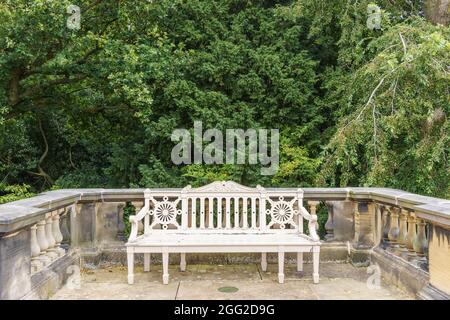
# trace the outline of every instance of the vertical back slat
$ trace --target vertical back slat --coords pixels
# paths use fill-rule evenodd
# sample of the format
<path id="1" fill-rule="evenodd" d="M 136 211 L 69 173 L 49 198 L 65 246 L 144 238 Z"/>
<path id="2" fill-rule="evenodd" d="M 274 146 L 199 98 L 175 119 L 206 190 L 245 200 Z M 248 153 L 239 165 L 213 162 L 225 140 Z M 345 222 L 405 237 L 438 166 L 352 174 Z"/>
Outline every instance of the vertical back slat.
<path id="1" fill-rule="evenodd" d="M 303 190 L 301 189 L 299 189 L 297 193 L 297 198 L 298 212 L 300 213 L 303 206 Z M 298 225 L 299 233 L 303 234 L 303 223 L 304 223 L 302 214 L 298 214 Z"/>
<path id="2" fill-rule="evenodd" d="M 205 199 L 206 198 L 202 197 L 200 199 L 200 227 L 201 229 L 205 229 Z"/>
<path id="3" fill-rule="evenodd" d="M 192 196 L 191 205 L 191 227 L 192 229 L 196 229 L 196 216 L 197 198 L 193 197 Z"/>
<path id="4" fill-rule="evenodd" d="M 239 228 L 239 197 L 234 197 L 234 228 Z"/>
<path id="5" fill-rule="evenodd" d="M 253 197 L 251 199 L 251 226 L 254 230 L 255 229 L 257 228 L 256 221 L 256 199 L 257 198 Z"/>
<path id="6" fill-rule="evenodd" d="M 244 197 L 243 200 L 243 218 L 242 227 L 243 229 L 247 229 L 248 227 L 248 222 L 247 205 L 247 197 Z"/>
<path id="7" fill-rule="evenodd" d="M 210 229 L 214 228 L 213 211 L 214 213 L 214 199 L 213 197 L 209 197 L 208 200 L 209 209 L 208 212 L 208 228 Z"/>
<path id="8" fill-rule="evenodd" d="M 231 210 L 230 197 L 226 197 L 225 212 L 226 226 L 224 226 L 228 229 L 232 228 L 231 227 L 231 219 L 230 214 L 231 216 Z"/>
<path id="9" fill-rule="evenodd" d="M 223 198 L 222 197 L 218 197 L 217 200 L 217 227 L 218 229 L 222 229 L 222 202 Z"/>

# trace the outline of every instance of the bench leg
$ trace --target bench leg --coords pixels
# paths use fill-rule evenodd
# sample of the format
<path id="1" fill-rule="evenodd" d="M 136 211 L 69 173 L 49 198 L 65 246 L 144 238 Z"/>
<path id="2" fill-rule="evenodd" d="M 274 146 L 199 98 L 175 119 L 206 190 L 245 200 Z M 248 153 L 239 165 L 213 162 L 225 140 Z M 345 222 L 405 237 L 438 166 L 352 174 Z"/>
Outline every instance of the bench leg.
<path id="1" fill-rule="evenodd" d="M 180 256 L 180 269 L 183 273 L 186 269 L 186 255 L 185 253 L 181 253 Z"/>
<path id="2" fill-rule="evenodd" d="M 320 247 L 314 247 L 313 250 L 313 281 L 315 284 L 319 283 L 319 264 L 320 258 L 319 260 L 320 254 Z"/>
<path id="3" fill-rule="evenodd" d="M 285 253 L 283 252 L 278 252 L 278 279 L 280 284 L 284 283 L 284 259 Z"/>
<path id="4" fill-rule="evenodd" d="M 297 270 L 298 272 L 303 271 L 303 252 L 298 252 L 297 255 Z"/>
<path id="5" fill-rule="evenodd" d="M 127 253 L 128 274 L 128 284 L 133 284 L 134 282 L 134 253 Z"/>
<path id="6" fill-rule="evenodd" d="M 144 253 L 144 272 L 149 272 L 150 270 L 150 266 L 151 260 L 150 253 Z"/>
<path id="7" fill-rule="evenodd" d="M 265 253 L 261 253 L 261 267 L 263 272 L 266 272 L 267 270 L 267 253 L 263 252 Z"/>
<path id="8" fill-rule="evenodd" d="M 168 264 L 169 260 L 169 253 L 167 252 L 163 252 L 165 253 L 162 253 L 163 273 L 163 284 L 168 284 L 169 282 Z"/>

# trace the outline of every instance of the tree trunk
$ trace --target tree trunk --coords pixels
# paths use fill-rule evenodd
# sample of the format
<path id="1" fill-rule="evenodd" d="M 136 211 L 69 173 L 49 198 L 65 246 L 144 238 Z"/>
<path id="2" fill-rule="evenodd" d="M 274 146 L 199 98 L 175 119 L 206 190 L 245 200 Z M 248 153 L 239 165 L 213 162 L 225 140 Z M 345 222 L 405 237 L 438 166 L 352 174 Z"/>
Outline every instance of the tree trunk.
<path id="1" fill-rule="evenodd" d="M 426 18 L 434 24 L 441 24 L 446 26 L 449 25 L 450 16 L 449 11 L 449 6 L 450 0 L 426 0 L 424 9 Z"/>

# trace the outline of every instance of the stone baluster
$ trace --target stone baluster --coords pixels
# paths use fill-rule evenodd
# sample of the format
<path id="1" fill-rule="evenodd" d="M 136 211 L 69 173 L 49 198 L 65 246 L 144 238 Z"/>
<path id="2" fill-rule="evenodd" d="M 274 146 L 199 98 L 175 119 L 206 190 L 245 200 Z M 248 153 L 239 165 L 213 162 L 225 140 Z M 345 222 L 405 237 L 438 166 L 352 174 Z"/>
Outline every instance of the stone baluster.
<path id="1" fill-rule="evenodd" d="M 326 203 L 328 210 L 328 217 L 327 221 L 325 225 L 326 232 L 326 236 L 325 237 L 326 241 L 333 241 L 334 239 L 334 213 L 333 209 L 334 207 L 332 202 L 326 202 Z"/>
<path id="2" fill-rule="evenodd" d="M 416 255 L 416 254 L 414 250 L 414 241 L 417 235 L 416 222 L 416 218 L 414 213 L 410 212 L 407 220 L 408 224 L 408 228 L 407 237 L 406 247 L 408 250 L 408 256 L 413 259 Z"/>
<path id="3" fill-rule="evenodd" d="M 318 201 L 308 201 L 308 203 L 310 210 L 310 214 L 312 215 L 316 215 L 317 217 L 316 209 L 317 211 L 317 207 L 320 202 Z M 317 220 L 316 225 L 316 230 L 319 235 L 319 225 Z"/>
<path id="4" fill-rule="evenodd" d="M 404 209 L 401 209 L 400 214 L 399 236 L 398 239 L 399 246 L 402 253 L 406 253 L 407 251 L 406 245 L 407 243 L 407 223 L 408 211 Z"/>
<path id="5" fill-rule="evenodd" d="M 413 246 L 414 250 L 418 257 L 420 257 L 422 261 L 425 257 L 428 246 L 426 235 L 426 223 L 423 219 L 417 218 L 417 232 L 413 242 Z"/>
<path id="6" fill-rule="evenodd" d="M 53 233 L 53 229 L 52 227 L 53 223 L 52 214 L 51 212 L 46 214 L 45 225 L 45 231 L 48 244 L 47 255 L 52 261 L 56 259 L 58 255 L 55 250 L 55 246 L 56 242 Z"/>
<path id="7" fill-rule="evenodd" d="M 40 254 L 38 258 L 42 263 L 44 267 L 45 266 L 49 265 L 51 263 L 51 259 L 47 255 L 47 250 L 49 247 L 48 241 L 47 240 L 45 227 L 46 227 L 46 220 L 42 220 L 37 223 L 37 232 L 36 230 L 37 241 L 40 248 Z"/>
<path id="8" fill-rule="evenodd" d="M 383 216 L 382 218 L 383 213 L 382 206 L 377 203 L 374 203 L 374 221 L 373 219 L 374 225 L 374 244 L 377 245 L 382 245 L 383 231 L 384 225 Z"/>
<path id="9" fill-rule="evenodd" d="M 389 245 L 394 248 L 398 248 L 399 231 L 399 208 L 393 207 L 389 207 L 390 215 L 390 227 L 388 235 Z"/>
<path id="10" fill-rule="evenodd" d="M 43 262 L 39 259 L 39 255 L 41 251 L 37 238 L 37 225 L 33 225 L 30 229 L 31 229 L 31 269 L 32 273 L 37 272 L 42 269 L 43 265 Z"/>
<path id="11" fill-rule="evenodd" d="M 65 249 L 61 248 L 61 244 L 63 239 L 63 236 L 60 229 L 60 214 L 65 212 L 63 208 L 61 211 L 55 211 L 52 218 L 52 228 L 53 234 L 55 241 L 55 251 L 58 255 L 59 256 L 63 256 L 65 253 Z"/>
<path id="12" fill-rule="evenodd" d="M 382 232 L 383 232 L 382 236 L 383 242 L 385 245 L 385 246 L 387 245 L 389 241 L 388 237 L 390 228 L 390 214 L 388 209 L 385 205 L 382 210 L 383 216 L 383 227 Z"/>
<path id="13" fill-rule="evenodd" d="M 72 209 L 73 208 L 68 207 L 66 208 L 65 208 L 63 213 L 60 216 L 60 230 L 63 237 L 63 239 L 61 243 L 61 246 L 66 246 L 70 245 L 71 234 L 70 231 L 70 213 Z"/>

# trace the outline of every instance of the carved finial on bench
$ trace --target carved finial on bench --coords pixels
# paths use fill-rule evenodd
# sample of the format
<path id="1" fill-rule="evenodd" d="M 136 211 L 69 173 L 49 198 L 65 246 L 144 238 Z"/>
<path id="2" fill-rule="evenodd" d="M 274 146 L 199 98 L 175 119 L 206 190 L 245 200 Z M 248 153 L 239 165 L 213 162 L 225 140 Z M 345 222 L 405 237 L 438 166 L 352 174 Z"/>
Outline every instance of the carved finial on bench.
<path id="1" fill-rule="evenodd" d="M 190 191 L 192 189 L 191 185 L 188 185 L 181 190 L 182 193 L 186 193 Z"/>

